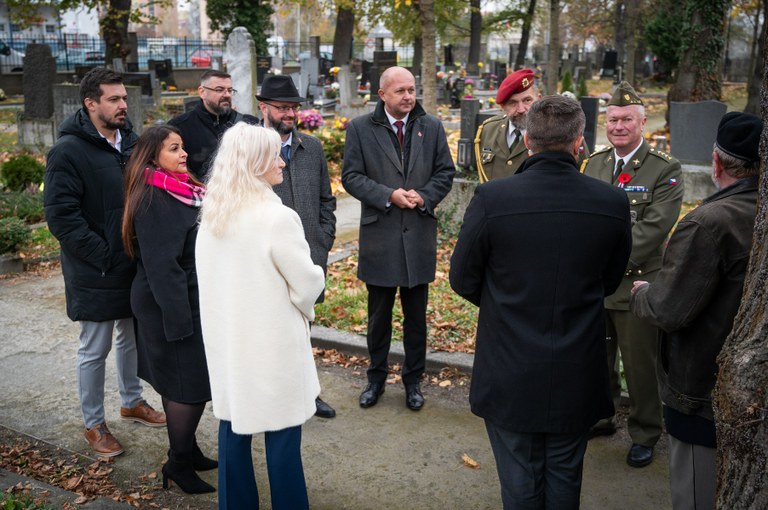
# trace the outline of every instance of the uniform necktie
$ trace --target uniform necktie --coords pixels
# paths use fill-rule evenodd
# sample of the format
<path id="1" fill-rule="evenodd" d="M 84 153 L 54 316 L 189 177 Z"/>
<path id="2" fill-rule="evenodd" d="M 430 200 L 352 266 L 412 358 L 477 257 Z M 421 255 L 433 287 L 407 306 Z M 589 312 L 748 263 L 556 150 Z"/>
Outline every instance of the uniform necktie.
<path id="1" fill-rule="evenodd" d="M 290 160 L 290 145 L 286 144 L 281 147 L 281 156 L 285 163 L 288 164 Z"/>
<path id="2" fill-rule="evenodd" d="M 615 181 L 621 173 L 623 168 L 624 163 L 624 159 L 618 159 L 616 167 L 613 178 Z"/>
<path id="3" fill-rule="evenodd" d="M 402 148 L 403 145 L 404 139 L 403 130 L 404 122 L 399 120 L 394 122 L 394 126 L 396 127 L 396 135 L 399 143 Z"/>
<path id="4" fill-rule="evenodd" d="M 509 146 L 510 152 L 512 152 L 516 147 L 520 141 L 521 139 L 521 133 L 519 129 L 514 129 L 513 134 L 513 138 Z"/>

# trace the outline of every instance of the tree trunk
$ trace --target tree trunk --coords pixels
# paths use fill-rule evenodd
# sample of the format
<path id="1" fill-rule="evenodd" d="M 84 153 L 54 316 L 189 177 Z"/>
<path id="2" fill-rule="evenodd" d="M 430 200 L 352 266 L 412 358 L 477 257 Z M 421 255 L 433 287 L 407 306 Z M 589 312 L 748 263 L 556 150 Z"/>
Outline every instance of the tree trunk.
<path id="1" fill-rule="evenodd" d="M 635 64 L 637 44 L 638 20 L 640 13 L 640 9 L 639 0 L 627 0 L 625 21 L 626 31 L 626 55 L 625 74 L 624 79 L 634 86 L 638 85 L 635 75 Z"/>
<path id="2" fill-rule="evenodd" d="M 683 53 L 677 73 L 677 79 L 668 94 L 668 101 L 683 101 L 694 102 L 706 100 L 719 100 L 721 95 L 721 82 L 720 77 L 724 44 L 724 36 L 729 6 L 728 0 L 702 0 L 693 8 L 686 8 L 690 12 L 687 26 L 690 27 L 683 43 Z"/>
<path id="3" fill-rule="evenodd" d="M 352 54 L 353 32 L 355 20 L 354 9 L 339 6 L 337 12 L 337 20 L 334 34 L 333 49 L 333 55 L 334 65 L 344 65 L 349 63 Z"/>
<path id="4" fill-rule="evenodd" d="M 127 32 L 131 6 L 131 0 L 109 0 L 109 3 L 106 14 L 100 21 L 100 25 L 105 44 L 105 63 L 110 66 L 115 58 L 119 58 L 125 62 L 125 57 L 133 51 L 128 42 Z"/>
<path id="5" fill-rule="evenodd" d="M 617 66 L 621 66 L 624 70 L 625 54 L 625 46 L 626 42 L 625 31 L 625 24 L 626 6 L 624 0 L 616 0 L 614 11 L 614 48 L 617 53 Z"/>
<path id="6" fill-rule="evenodd" d="M 548 63 L 546 73 L 546 94 L 557 94 L 559 79 L 560 52 L 559 29 L 560 4 L 559 0 L 550 0 L 550 24 L 549 28 L 550 34 L 550 42 L 548 58 Z"/>
<path id="7" fill-rule="evenodd" d="M 481 59 L 481 46 L 482 24 L 481 4 L 479 0 L 470 0 L 470 41 L 467 66 L 467 73 L 474 75 L 479 74 L 479 68 L 478 63 Z"/>
<path id="8" fill-rule="evenodd" d="M 764 174 L 768 164 L 768 79 L 768 58 L 764 55 L 761 67 L 762 85 L 760 102 L 764 127 L 760 143 L 763 175 L 760 180 L 757 213 L 750 260 L 747 271 L 741 305 L 731 333 L 725 342 L 718 358 L 719 372 L 713 400 L 717 430 L 717 509 L 768 509 L 768 371 L 768 343 L 765 338 L 768 327 L 768 288 L 765 283 L 768 278 L 768 181 Z"/>
<path id="9" fill-rule="evenodd" d="M 752 60 L 753 64 L 750 68 L 751 72 L 748 84 L 748 99 L 745 107 L 744 112 L 760 116 L 760 88 L 763 76 L 763 65 L 758 56 L 763 56 L 765 51 L 766 33 L 766 27 L 768 19 L 768 0 L 763 0 L 761 3 L 763 14 L 763 24 L 761 32 L 757 32 L 759 21 L 759 9 L 755 19 L 756 30 L 754 38 L 757 46 L 756 55 Z"/>
<path id="10" fill-rule="evenodd" d="M 524 19 L 523 22 L 521 37 L 518 51 L 515 62 L 515 70 L 524 68 L 525 62 L 525 56 L 527 52 L 531 29 L 536 7 L 536 0 L 529 0 L 528 10 Z M 499 80 L 503 80 L 503 77 L 499 77 Z"/>
<path id="11" fill-rule="evenodd" d="M 421 81 L 423 93 L 422 105 L 426 112 L 433 115 L 437 112 L 436 95 L 436 65 L 437 61 L 436 54 L 436 28 L 434 12 L 434 0 L 421 0 L 419 3 L 419 9 L 422 28 L 423 58 L 421 77 Z"/>

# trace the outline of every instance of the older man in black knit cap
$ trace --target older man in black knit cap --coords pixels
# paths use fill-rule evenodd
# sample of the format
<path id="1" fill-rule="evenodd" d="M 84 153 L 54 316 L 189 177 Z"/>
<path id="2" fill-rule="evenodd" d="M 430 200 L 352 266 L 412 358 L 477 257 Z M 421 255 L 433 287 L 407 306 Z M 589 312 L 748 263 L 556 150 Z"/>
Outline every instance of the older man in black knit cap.
<path id="1" fill-rule="evenodd" d="M 718 370 L 716 359 L 732 326 L 739 306 L 751 248 L 758 193 L 758 176 L 760 168 L 759 141 L 763 126 L 759 117 L 743 113 L 733 112 L 725 115 L 719 125 L 713 156 L 713 180 L 719 190 L 681 220 L 668 244 L 661 271 L 653 283 L 635 281 L 629 309 L 636 315 L 656 325 L 662 330 L 658 374 L 666 428 L 669 434 L 671 491 L 674 509 L 714 509 L 716 478 L 716 434 L 712 403 L 712 395 Z"/>

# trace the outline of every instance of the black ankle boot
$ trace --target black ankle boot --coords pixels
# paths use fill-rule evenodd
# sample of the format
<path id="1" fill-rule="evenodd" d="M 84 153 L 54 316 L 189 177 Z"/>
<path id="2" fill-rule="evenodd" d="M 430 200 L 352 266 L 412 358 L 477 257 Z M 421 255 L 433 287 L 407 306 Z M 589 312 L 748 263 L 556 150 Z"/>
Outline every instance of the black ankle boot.
<path id="1" fill-rule="evenodd" d="M 192 456 L 193 462 L 193 466 L 196 471 L 204 471 L 216 469 L 218 466 L 217 460 L 211 459 L 206 457 L 201 450 L 198 445 L 196 441 L 194 442 Z"/>
<path id="2" fill-rule="evenodd" d="M 172 451 L 167 462 L 162 468 L 163 480 L 163 488 L 168 489 L 170 479 L 174 482 L 185 492 L 189 494 L 193 494 L 215 492 L 215 488 L 200 478 L 195 471 L 194 468 L 191 455 L 178 455 Z"/>

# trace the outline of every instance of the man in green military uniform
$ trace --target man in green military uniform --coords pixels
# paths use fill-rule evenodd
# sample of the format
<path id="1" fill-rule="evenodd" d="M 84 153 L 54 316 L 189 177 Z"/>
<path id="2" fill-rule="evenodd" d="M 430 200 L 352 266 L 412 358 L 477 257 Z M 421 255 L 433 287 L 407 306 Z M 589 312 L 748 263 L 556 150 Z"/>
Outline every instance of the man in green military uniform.
<path id="1" fill-rule="evenodd" d="M 617 347 L 621 353 L 630 400 L 628 430 L 633 443 L 627 456 L 627 463 L 634 467 L 643 467 L 652 461 L 654 444 L 659 440 L 662 429 L 661 405 L 655 372 L 657 348 L 657 329 L 629 312 L 630 292 L 634 281 L 641 280 L 652 282 L 661 267 L 663 249 L 668 235 L 679 216 L 683 194 L 682 173 L 680 163 L 672 157 L 651 147 L 642 135 L 646 120 L 643 103 L 629 83 L 621 82 L 608 104 L 607 113 L 607 137 L 611 145 L 592 154 L 582 166 L 583 173 L 625 189 L 629 200 L 633 225 L 633 246 L 627 270 L 619 289 L 605 300 L 609 368 L 611 372 L 611 389 L 615 403 L 618 407 L 620 391 L 617 357 Z M 604 420 L 592 427 L 591 436 L 614 434 L 615 430 L 614 420 Z"/>
<path id="2" fill-rule="evenodd" d="M 478 127 L 474 143 L 476 160 L 480 182 L 512 175 L 517 172 L 529 155 L 528 150 L 523 140 L 527 124 L 527 113 L 533 103 L 542 97 L 534 81 L 534 72 L 530 69 L 521 69 L 507 76 L 499 86 L 496 97 L 496 104 L 505 112 L 487 120 Z M 583 141 L 580 150 L 580 160 L 587 155 Z"/>

